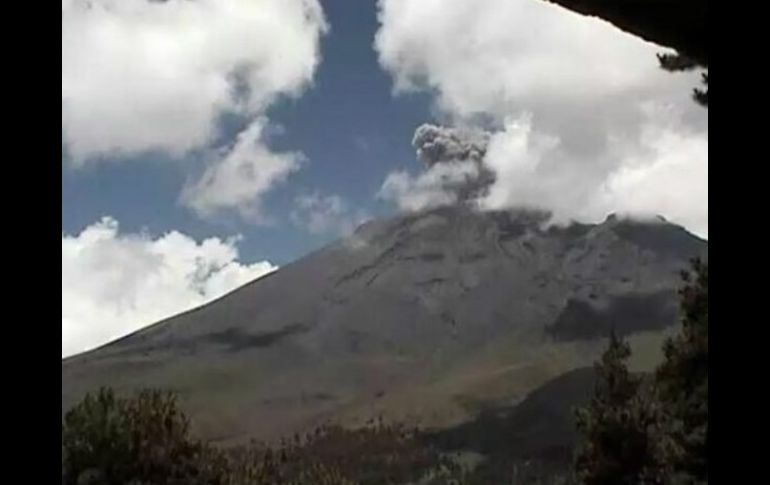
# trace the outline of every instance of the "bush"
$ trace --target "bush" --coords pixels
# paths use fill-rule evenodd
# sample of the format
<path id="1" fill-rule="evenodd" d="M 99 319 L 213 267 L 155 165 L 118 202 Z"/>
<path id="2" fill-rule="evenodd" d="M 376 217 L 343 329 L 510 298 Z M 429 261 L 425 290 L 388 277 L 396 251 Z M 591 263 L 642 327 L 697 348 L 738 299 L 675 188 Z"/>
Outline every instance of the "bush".
<path id="1" fill-rule="evenodd" d="M 181 484 L 189 485 L 221 483 L 221 461 L 213 449 L 190 437 L 188 418 L 178 409 L 175 395 L 153 390 L 140 391 L 134 398 L 118 398 L 111 389 L 101 389 L 95 394 L 89 394 L 65 415 L 62 430 L 62 483 L 66 485 L 99 484 Z"/>
<path id="2" fill-rule="evenodd" d="M 275 447 L 261 446 L 256 444 L 226 449 L 219 449 L 192 438 L 189 432 L 189 419 L 179 410 L 174 394 L 150 390 L 142 391 L 130 398 L 118 398 L 111 389 L 101 389 L 95 394 L 89 394 L 65 416 L 62 428 L 62 482 L 66 485 L 183 485 L 362 485 L 415 483 L 422 479 L 432 479 L 431 484 L 457 483 L 443 479 L 453 472 L 452 463 L 423 441 L 417 431 L 378 422 L 363 428 L 351 430 L 335 426 L 323 426 L 302 437 L 298 436 Z"/>

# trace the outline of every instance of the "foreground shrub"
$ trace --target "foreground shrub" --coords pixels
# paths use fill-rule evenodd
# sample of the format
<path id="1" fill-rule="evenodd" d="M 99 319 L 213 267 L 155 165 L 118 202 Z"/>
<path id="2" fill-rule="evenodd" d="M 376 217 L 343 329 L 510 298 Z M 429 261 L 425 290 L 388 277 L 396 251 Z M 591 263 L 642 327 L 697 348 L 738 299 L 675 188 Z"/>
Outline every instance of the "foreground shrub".
<path id="1" fill-rule="evenodd" d="M 304 436 L 297 436 L 274 447 L 252 445 L 221 449 L 191 438 L 189 420 L 178 407 L 175 395 L 147 389 L 129 398 L 118 398 L 112 390 L 103 389 L 94 394 L 89 394 L 65 415 L 62 430 L 62 483 L 66 485 L 324 485 L 367 485 L 417 483 L 446 484 L 458 482 L 445 479 L 454 473 L 453 463 L 421 439 L 418 431 L 378 422 L 359 429 L 347 429 L 337 426 L 323 426 Z"/>
<path id="2" fill-rule="evenodd" d="M 64 485 L 97 484 L 181 484 L 191 485 L 220 483 L 222 460 L 214 450 L 189 436 L 189 419 L 179 410 L 174 394 L 152 390 L 141 391 L 134 398 L 118 398 L 111 389 L 101 389 L 95 394 L 89 394 L 65 415 L 62 427 L 62 481 Z"/>

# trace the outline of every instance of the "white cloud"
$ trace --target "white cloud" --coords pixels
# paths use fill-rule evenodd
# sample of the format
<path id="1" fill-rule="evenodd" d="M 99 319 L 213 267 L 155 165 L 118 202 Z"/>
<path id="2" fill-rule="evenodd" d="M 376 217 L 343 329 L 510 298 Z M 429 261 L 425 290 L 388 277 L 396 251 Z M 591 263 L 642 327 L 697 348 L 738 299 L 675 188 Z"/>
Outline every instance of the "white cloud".
<path id="1" fill-rule="evenodd" d="M 482 126 L 492 132 L 483 163 L 498 175 L 482 205 L 489 207 L 531 205 L 547 208 L 564 217 L 597 218 L 616 211 L 657 212 L 702 234 L 707 233 L 708 111 L 691 101 L 692 88 L 700 83 L 698 73 L 671 73 L 660 69 L 655 55 L 666 50 L 640 40 L 600 20 L 576 14 L 544 1 L 522 0 L 474 0 L 440 1 L 378 0 L 380 26 L 374 43 L 381 66 L 392 75 L 396 93 L 413 90 L 432 92 L 439 117 L 452 126 Z M 387 178 L 382 189 L 402 206 L 417 207 L 435 202 L 444 203 L 452 194 L 428 189 L 437 177 L 432 168 L 415 178 L 398 171 Z"/>
<path id="2" fill-rule="evenodd" d="M 466 116 L 479 113 L 507 116 L 512 110 L 529 109 L 539 105 L 569 102 L 586 103 L 590 100 L 658 91 L 662 88 L 675 93 L 684 83 L 686 96 L 696 75 L 675 76 L 658 68 L 655 56 L 661 49 L 622 32 L 598 19 L 581 16 L 544 1 L 520 0 L 460 0 L 449 2 L 438 0 L 379 0 L 380 28 L 374 41 L 381 65 L 393 76 L 396 90 L 435 89 L 440 108 L 455 115 Z"/>
<path id="3" fill-rule="evenodd" d="M 356 227 L 368 219 L 368 215 L 365 211 L 352 209 L 346 201 L 336 194 L 324 195 L 318 192 L 298 196 L 295 201 L 296 206 L 289 216 L 296 225 L 305 229 L 312 234 L 350 235 Z"/>
<path id="4" fill-rule="evenodd" d="M 452 139 L 437 140 L 431 147 L 437 156 L 431 158 L 432 165 L 417 175 L 397 170 L 387 176 L 378 194 L 380 198 L 394 202 L 401 210 L 415 211 L 436 206 L 465 202 L 483 210 L 499 210 L 517 207 L 545 209 L 552 213 L 552 223 L 564 223 L 574 220 L 598 222 L 611 213 L 622 213 L 637 217 L 662 216 L 704 237 L 708 237 L 708 134 L 688 128 L 675 109 L 664 109 L 655 105 L 646 105 L 646 119 L 639 137 L 631 140 L 624 138 L 622 132 L 609 131 L 606 151 L 588 162 L 567 152 L 558 137 L 542 135 L 534 130 L 531 117 L 526 115 L 506 121 L 504 129 L 489 133 L 478 158 L 457 159 L 451 149 L 457 142 Z M 469 186 L 481 188 L 473 191 L 464 190 Z M 492 174 L 482 179 L 478 176 L 482 173 Z M 453 130 L 435 127 L 448 133 Z"/>
<path id="5" fill-rule="evenodd" d="M 659 214 L 708 239 L 708 134 L 687 132 L 676 126 L 663 126 L 651 123 L 645 128 L 642 140 L 646 150 L 641 154 L 629 157 L 623 165 L 609 176 L 598 191 L 594 212 L 623 211 L 634 214 Z"/>
<path id="6" fill-rule="evenodd" d="M 146 0 L 62 0 L 62 124 L 63 140 L 74 162 L 80 164 L 97 157 L 131 155 L 151 150 L 160 150 L 178 156 L 207 145 L 215 135 L 218 116 L 230 112 L 252 117 L 264 114 L 266 108 L 280 96 L 296 96 L 310 83 L 319 59 L 319 38 L 328 29 L 318 0 L 169 0 L 161 2 Z"/>
<path id="7" fill-rule="evenodd" d="M 304 158 L 302 154 L 297 152 L 274 153 L 268 148 L 265 133 L 267 120 L 259 117 L 240 133 L 232 146 L 222 151 L 219 157 L 215 158 L 202 175 L 197 180 L 189 182 L 183 190 L 180 199 L 184 205 L 191 208 L 202 217 L 209 217 L 220 211 L 231 209 L 237 210 L 244 219 L 256 223 L 264 222 L 267 218 L 262 209 L 262 197 L 276 185 L 286 180 L 289 175 L 299 169 Z"/>
<path id="8" fill-rule="evenodd" d="M 71 355 L 100 345 L 162 319 L 205 303 L 277 268 L 266 261 L 249 264 L 238 261 L 237 238 L 225 240 L 211 238 L 198 242 L 186 235 L 173 231 L 154 239 L 146 234 L 119 234 L 118 222 L 107 216 L 76 235 L 62 235 L 62 356 Z"/>
<path id="9" fill-rule="evenodd" d="M 671 112 L 650 110 L 639 140 L 616 140 L 603 156 L 587 167 L 564 150 L 558 138 L 539 135 L 533 131 L 530 120 L 525 118 L 509 122 L 504 130 L 493 134 L 484 163 L 497 175 L 488 195 L 480 201 L 482 207 L 493 209 L 523 206 L 546 208 L 553 212 L 555 223 L 576 220 L 597 222 L 613 211 L 638 216 L 662 215 L 704 237 L 708 236 L 708 143 L 707 134 L 689 130 Z"/>

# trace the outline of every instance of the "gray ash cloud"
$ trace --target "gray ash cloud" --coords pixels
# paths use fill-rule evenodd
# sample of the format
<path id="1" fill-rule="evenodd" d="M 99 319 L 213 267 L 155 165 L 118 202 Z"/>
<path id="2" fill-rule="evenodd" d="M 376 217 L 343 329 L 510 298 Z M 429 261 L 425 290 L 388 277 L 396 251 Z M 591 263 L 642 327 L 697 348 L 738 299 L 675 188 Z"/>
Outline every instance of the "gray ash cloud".
<path id="1" fill-rule="evenodd" d="M 441 126 L 430 124 L 423 124 L 417 128 L 413 137 L 412 144 L 416 150 L 418 159 L 426 165 L 428 171 L 435 170 L 439 175 L 435 179 L 441 190 L 453 194 L 452 199 L 458 202 L 472 200 L 483 196 L 495 180 L 495 174 L 483 163 L 491 135 L 485 131 Z"/>

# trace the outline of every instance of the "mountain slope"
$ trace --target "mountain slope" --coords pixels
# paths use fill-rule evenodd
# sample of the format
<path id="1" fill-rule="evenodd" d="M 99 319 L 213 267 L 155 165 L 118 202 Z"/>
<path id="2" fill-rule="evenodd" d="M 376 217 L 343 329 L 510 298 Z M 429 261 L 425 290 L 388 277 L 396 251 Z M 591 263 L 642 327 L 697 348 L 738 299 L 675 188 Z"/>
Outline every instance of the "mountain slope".
<path id="1" fill-rule="evenodd" d="M 439 426 L 460 422 L 484 407 L 514 402 L 554 376 L 589 363 L 597 356 L 610 324 L 633 336 L 642 368 L 658 349 L 665 326 L 675 323 L 675 289 L 689 257 L 707 254 L 707 243 L 666 221 L 630 222 L 611 216 L 601 224 L 546 228 L 544 215 L 528 211 L 480 213 L 457 205 L 368 223 L 351 235 L 201 308 L 173 317 L 101 348 L 62 361 L 62 406 L 64 410 L 86 391 L 102 384 L 124 389 L 153 386 L 178 390 L 203 436 L 234 442 L 252 437 L 268 439 L 302 430 L 329 419 L 355 425 L 375 415 Z"/>

